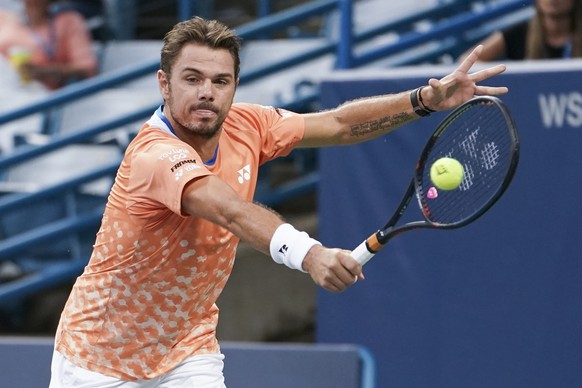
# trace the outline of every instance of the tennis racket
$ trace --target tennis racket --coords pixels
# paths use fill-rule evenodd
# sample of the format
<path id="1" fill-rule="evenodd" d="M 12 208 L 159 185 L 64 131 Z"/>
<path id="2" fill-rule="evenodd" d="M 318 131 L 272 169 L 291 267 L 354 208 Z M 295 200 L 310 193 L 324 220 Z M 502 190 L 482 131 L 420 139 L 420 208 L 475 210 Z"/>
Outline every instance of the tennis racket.
<path id="1" fill-rule="evenodd" d="M 371 235 L 352 251 L 351 255 L 363 266 L 394 237 L 408 231 L 421 228 L 448 229 L 459 228 L 476 220 L 494 205 L 508 187 L 513 177 L 518 163 L 519 153 L 519 142 L 517 130 L 509 110 L 501 100 L 495 97 L 484 96 L 471 99 L 454 110 L 441 122 L 425 146 L 416 164 L 413 178 L 395 213 L 381 229 Z M 441 157 L 454 158 L 463 165 L 464 175 L 460 185 L 455 190 L 440 190 L 435 187 L 430 178 L 430 169 L 433 163 Z M 416 197 L 423 219 L 398 226 L 396 224 L 405 212 L 413 196 Z"/>

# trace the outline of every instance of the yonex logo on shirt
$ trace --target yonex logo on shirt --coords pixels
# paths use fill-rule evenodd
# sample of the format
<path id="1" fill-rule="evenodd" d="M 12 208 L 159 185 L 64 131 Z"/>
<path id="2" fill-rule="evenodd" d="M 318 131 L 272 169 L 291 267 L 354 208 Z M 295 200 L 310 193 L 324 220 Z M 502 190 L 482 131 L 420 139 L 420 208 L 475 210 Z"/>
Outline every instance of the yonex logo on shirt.
<path id="1" fill-rule="evenodd" d="M 178 170 L 177 171 L 175 174 L 175 180 L 177 181 L 183 176 L 186 171 L 192 171 L 196 169 L 200 169 L 201 168 L 199 165 L 195 164 L 188 164 Z M 174 168 L 172 168 L 172 173 L 174 170 Z"/>
<path id="2" fill-rule="evenodd" d="M 250 164 L 247 164 L 241 169 L 236 172 L 239 174 L 238 181 L 241 185 L 242 184 L 246 181 L 250 180 L 251 175 L 250 174 Z"/>

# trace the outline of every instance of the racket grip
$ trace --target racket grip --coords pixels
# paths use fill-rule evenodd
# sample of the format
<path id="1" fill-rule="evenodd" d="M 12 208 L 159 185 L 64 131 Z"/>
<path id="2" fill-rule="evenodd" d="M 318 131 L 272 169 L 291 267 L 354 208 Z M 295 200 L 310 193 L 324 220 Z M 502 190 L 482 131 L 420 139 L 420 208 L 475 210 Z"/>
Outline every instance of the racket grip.
<path id="1" fill-rule="evenodd" d="M 356 247 L 351 253 L 351 256 L 362 266 L 368 262 L 375 254 L 370 252 L 367 247 L 367 240 L 364 240 L 361 244 Z"/>

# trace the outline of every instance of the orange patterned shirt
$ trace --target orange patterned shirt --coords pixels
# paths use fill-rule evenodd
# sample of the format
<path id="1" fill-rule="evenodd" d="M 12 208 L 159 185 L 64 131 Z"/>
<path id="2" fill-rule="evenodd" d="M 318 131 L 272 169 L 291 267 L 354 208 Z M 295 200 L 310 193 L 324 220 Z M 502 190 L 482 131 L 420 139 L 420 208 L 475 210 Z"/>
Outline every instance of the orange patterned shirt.
<path id="1" fill-rule="evenodd" d="M 126 380 L 150 379 L 170 371 L 187 357 L 197 354 L 220 352 L 215 333 L 218 317 L 216 302 L 231 272 L 239 239 L 227 230 L 206 220 L 181 214 L 181 196 L 185 185 L 193 179 L 212 174 L 219 176 L 245 199 L 251 200 L 254 194 L 259 166 L 272 159 L 288 154 L 303 136 L 303 120 L 300 115 L 282 110 L 250 104 L 234 104 L 224 124 L 215 159 L 208 164 L 202 163 L 195 150 L 175 136 L 160 110 L 146 123 L 128 147 L 111 191 L 91 258 L 82 275 L 77 279 L 62 315 L 56 335 L 56 349 L 75 365 L 106 375 Z"/>

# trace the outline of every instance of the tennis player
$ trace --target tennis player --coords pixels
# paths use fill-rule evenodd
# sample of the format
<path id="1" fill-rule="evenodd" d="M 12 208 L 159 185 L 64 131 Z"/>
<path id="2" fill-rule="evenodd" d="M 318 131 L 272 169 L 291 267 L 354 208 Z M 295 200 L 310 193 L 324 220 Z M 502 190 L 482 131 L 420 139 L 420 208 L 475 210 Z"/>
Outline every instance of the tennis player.
<path id="1" fill-rule="evenodd" d="M 223 359 L 215 334 L 218 317 L 216 302 L 227 281 L 233 265 L 237 244 L 242 239 L 277 262 L 310 275 L 316 284 L 332 292 L 341 292 L 363 276 L 361 266 L 343 249 L 325 247 L 305 233 L 294 228 L 273 211 L 252 202 L 260 165 L 291 152 L 294 148 L 350 144 L 376 138 L 433 111 L 454 108 L 477 94 L 505 94 L 508 88 L 477 86 L 478 82 L 505 71 L 502 64 L 469 74 L 469 70 L 478 57 L 480 46 L 451 74 L 416 90 L 352 101 L 332 110 L 309 114 L 299 114 L 272 107 L 233 102 L 239 78 L 239 40 L 233 31 L 220 23 L 196 17 L 179 23 L 166 35 L 161 53 L 161 67 L 157 75 L 164 103 L 143 126 L 126 151 L 108 200 L 91 258 L 82 275 L 78 278 L 62 314 L 56 337 L 50 387 L 175 387 L 224 388 Z"/>

